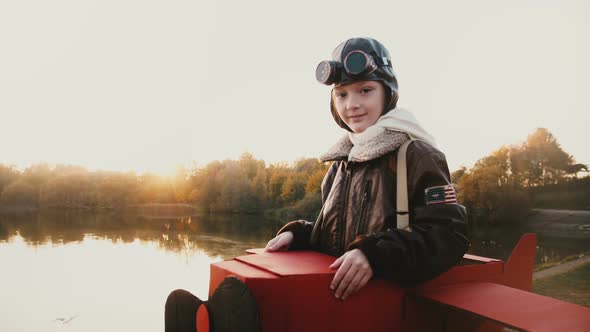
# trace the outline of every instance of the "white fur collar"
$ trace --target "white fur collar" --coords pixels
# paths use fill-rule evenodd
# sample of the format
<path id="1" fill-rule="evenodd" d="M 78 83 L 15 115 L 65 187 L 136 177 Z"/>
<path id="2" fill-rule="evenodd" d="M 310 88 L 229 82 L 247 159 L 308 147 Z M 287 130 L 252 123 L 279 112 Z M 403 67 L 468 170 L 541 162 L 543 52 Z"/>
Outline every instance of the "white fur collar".
<path id="1" fill-rule="evenodd" d="M 362 145 L 354 146 L 349 137 L 349 134 L 344 136 L 322 156 L 320 158 L 323 162 L 336 160 L 347 159 L 350 161 L 361 162 L 372 160 L 394 151 L 406 141 L 410 137 L 405 133 L 396 131 L 386 130 L 384 132 L 376 136 Z"/>
<path id="2" fill-rule="evenodd" d="M 355 161 L 360 162 L 372 160 L 393 151 L 410 138 L 424 140 L 434 147 L 436 147 L 434 139 L 429 133 L 424 130 L 410 111 L 402 108 L 396 108 L 378 118 L 376 123 L 366 129 L 361 133 L 349 133 L 338 141 L 327 153 L 319 158 L 324 161 L 344 159 L 347 156 L 349 161 Z"/>

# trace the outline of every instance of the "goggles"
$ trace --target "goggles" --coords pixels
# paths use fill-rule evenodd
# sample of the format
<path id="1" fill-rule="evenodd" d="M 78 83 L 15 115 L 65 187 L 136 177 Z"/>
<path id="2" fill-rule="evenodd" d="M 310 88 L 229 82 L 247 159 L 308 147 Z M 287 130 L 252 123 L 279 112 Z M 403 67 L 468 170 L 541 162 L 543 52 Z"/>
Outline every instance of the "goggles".
<path id="1" fill-rule="evenodd" d="M 316 67 L 316 79 L 321 83 L 327 85 L 342 81 L 343 75 L 356 79 L 370 75 L 380 66 L 387 66 L 392 67 L 390 60 L 385 57 L 374 57 L 360 50 L 353 50 L 344 59 L 343 64 L 335 61 L 323 61 Z"/>

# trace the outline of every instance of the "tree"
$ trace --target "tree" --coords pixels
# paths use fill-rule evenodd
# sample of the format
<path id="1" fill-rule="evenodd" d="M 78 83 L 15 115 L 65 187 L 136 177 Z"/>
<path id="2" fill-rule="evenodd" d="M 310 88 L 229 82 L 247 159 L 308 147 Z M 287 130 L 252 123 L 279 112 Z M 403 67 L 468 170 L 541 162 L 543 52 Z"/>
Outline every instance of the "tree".
<path id="1" fill-rule="evenodd" d="M 326 172 L 326 170 L 324 169 L 320 168 L 313 171 L 307 180 L 305 187 L 305 196 L 314 196 L 312 195 L 317 194 L 321 193 L 321 185 Z"/>
<path id="2" fill-rule="evenodd" d="M 268 194 L 268 199 L 274 206 L 282 202 L 280 197 L 283 191 L 282 187 L 288 176 L 288 169 L 285 165 L 279 164 L 277 165 L 272 165 L 269 169 L 269 177 Z"/>
<path id="3" fill-rule="evenodd" d="M 0 164 L 0 194 L 1 194 L 4 188 L 11 183 L 12 183 L 19 179 L 20 175 L 19 171 L 13 166 L 7 166 Z"/>
<path id="4" fill-rule="evenodd" d="M 62 175 L 49 180 L 41 187 L 39 197 L 40 206 L 49 207 L 80 208 L 96 208 L 96 184 L 90 180 L 88 174 L 77 173 Z"/>
<path id="5" fill-rule="evenodd" d="M 452 177 L 454 182 L 458 184 L 459 199 L 476 214 L 483 215 L 492 222 L 504 219 L 512 219 L 521 217 L 530 209 L 531 201 L 529 194 L 525 189 L 564 182 L 569 175 L 574 175 L 581 171 L 586 170 L 585 165 L 576 166 L 572 157 L 562 150 L 555 137 L 546 128 L 537 128 L 523 144 L 512 146 L 504 146 L 477 161 L 473 168 L 469 170 L 464 168 L 453 173 Z"/>
<path id="6" fill-rule="evenodd" d="M 465 166 L 461 166 L 459 169 L 451 173 L 451 182 L 456 185 L 467 172 L 467 168 Z"/>
<path id="7" fill-rule="evenodd" d="M 138 194 L 140 203 L 175 203 L 175 194 L 173 185 L 171 181 L 164 177 L 149 173 L 146 173 L 139 177 L 139 190 Z"/>
<path id="8" fill-rule="evenodd" d="M 519 219 L 527 213 L 530 207 L 530 200 L 527 194 L 520 189 L 513 187 L 510 182 L 504 183 L 502 179 L 507 176 L 501 172 L 501 168 L 496 164 L 490 164 L 489 161 L 496 158 L 490 158 L 485 162 L 477 163 L 472 170 L 465 173 L 458 181 L 458 189 L 459 201 L 466 205 L 471 214 L 477 219 L 483 218 L 491 223 L 495 223 L 503 221 Z"/>
<path id="9" fill-rule="evenodd" d="M 256 160 L 252 154 L 246 152 L 241 155 L 239 159 L 239 165 L 248 179 L 251 180 L 257 175 L 259 169 L 265 169 L 265 162 L 261 160 Z"/>
<path id="10" fill-rule="evenodd" d="M 39 190 L 43 184 L 49 180 L 53 177 L 53 169 L 46 163 L 41 163 L 39 164 L 35 164 L 26 169 L 25 170 L 22 175 L 22 178 L 26 181 L 36 189 Z"/>
<path id="11" fill-rule="evenodd" d="M 267 172 L 266 168 L 258 168 L 256 176 L 252 180 L 251 186 L 253 194 L 255 197 L 255 201 L 259 204 L 262 209 L 268 207 L 267 193 L 268 189 L 268 180 Z"/>
<path id="12" fill-rule="evenodd" d="M 205 167 L 196 169 L 190 179 L 192 189 L 190 195 L 190 200 L 206 211 L 210 211 L 214 202 L 216 201 L 219 195 L 220 189 L 216 182 L 219 173 L 223 167 L 223 164 L 219 161 L 215 161 L 206 165 Z"/>
<path id="13" fill-rule="evenodd" d="M 281 188 L 281 192 L 280 197 L 281 201 L 288 204 L 292 204 L 299 199 L 303 198 L 305 191 L 304 187 L 305 183 L 303 182 L 301 177 L 293 174 L 286 179 Z"/>
<path id="14" fill-rule="evenodd" d="M 568 173 L 573 162 L 573 157 L 564 152 L 556 139 L 546 128 L 538 128 L 532 134 L 528 136 L 527 140 L 523 148 L 525 149 L 524 155 L 526 159 L 526 166 L 528 175 L 527 180 L 529 186 L 535 186 L 553 184 L 559 183 L 564 180 L 564 176 Z"/>
<path id="15" fill-rule="evenodd" d="M 172 183 L 174 195 L 175 202 L 187 202 L 189 197 L 190 191 L 190 185 L 189 180 L 190 178 L 189 171 L 186 167 L 182 166 L 178 166 L 174 178 L 172 179 Z"/>
<path id="16" fill-rule="evenodd" d="M 0 202 L 5 205 L 15 205 L 34 206 L 38 206 L 38 191 L 31 185 L 26 181 L 22 180 L 18 180 L 6 186 L 0 196 Z"/>
<path id="17" fill-rule="evenodd" d="M 96 187 L 96 195 L 97 207 L 104 208 L 123 209 L 139 202 L 138 192 L 139 190 L 139 184 L 137 178 L 134 174 L 127 174 L 113 173 L 101 177 L 98 181 Z"/>
<path id="18" fill-rule="evenodd" d="M 588 165 L 577 163 L 579 164 L 573 164 L 568 167 L 567 172 L 569 174 L 574 175 L 572 176 L 576 179 L 578 179 L 579 173 L 585 172 L 588 175 L 590 175 Z"/>

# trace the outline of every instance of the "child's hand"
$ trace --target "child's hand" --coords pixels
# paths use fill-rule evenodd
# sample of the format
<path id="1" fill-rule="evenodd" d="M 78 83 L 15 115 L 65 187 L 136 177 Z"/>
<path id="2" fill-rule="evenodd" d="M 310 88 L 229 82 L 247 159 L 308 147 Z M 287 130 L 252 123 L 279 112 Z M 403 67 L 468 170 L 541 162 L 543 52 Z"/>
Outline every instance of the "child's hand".
<path id="1" fill-rule="evenodd" d="M 293 240 L 294 236 L 292 232 L 291 231 L 287 231 L 287 232 L 282 233 L 277 236 L 269 241 L 266 246 L 264 250 L 266 252 L 280 251 L 284 251 L 288 250 L 289 247 Z"/>
<path id="2" fill-rule="evenodd" d="M 337 259 L 329 268 L 334 269 L 338 268 L 338 269 L 331 283 L 330 289 L 335 290 L 335 297 L 344 300 L 365 286 L 368 281 L 372 278 L 373 272 L 368 260 L 362 251 L 358 249 L 354 249 L 347 252 Z"/>

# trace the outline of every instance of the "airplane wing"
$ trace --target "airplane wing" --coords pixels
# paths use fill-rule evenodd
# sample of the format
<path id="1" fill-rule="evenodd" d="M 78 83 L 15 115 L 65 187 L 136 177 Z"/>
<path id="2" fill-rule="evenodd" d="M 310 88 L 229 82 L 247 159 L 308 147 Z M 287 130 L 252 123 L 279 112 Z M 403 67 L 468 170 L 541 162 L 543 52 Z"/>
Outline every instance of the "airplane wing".
<path id="1" fill-rule="evenodd" d="M 432 289 L 420 290 L 416 295 L 420 298 L 435 302 L 441 305 L 456 308 L 499 323 L 511 327 L 526 331 L 542 332 L 547 331 L 590 331 L 590 308 L 566 302 L 495 283 L 485 282 L 471 282 L 444 286 Z"/>

